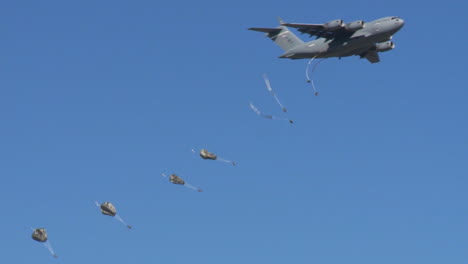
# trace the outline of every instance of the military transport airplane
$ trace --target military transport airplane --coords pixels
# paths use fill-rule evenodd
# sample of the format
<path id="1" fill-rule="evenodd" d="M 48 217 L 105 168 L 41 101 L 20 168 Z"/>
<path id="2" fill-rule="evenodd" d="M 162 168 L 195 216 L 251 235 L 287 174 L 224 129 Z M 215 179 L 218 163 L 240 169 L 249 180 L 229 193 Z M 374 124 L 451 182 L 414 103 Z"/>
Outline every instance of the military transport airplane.
<path id="1" fill-rule="evenodd" d="M 343 20 L 335 20 L 322 24 L 286 23 L 280 19 L 281 26 L 274 28 L 248 28 L 251 30 L 263 32 L 286 52 L 279 57 L 293 59 L 343 57 L 357 55 L 362 58 L 366 58 L 370 63 L 376 63 L 380 61 L 378 53 L 388 51 L 396 47 L 391 40 L 393 35 L 402 28 L 404 24 L 404 20 L 398 17 L 385 17 L 366 23 L 361 20 L 344 24 Z M 315 40 L 307 42 L 303 41 L 290 31 L 287 27 L 297 28 L 299 32 L 318 37 Z"/>

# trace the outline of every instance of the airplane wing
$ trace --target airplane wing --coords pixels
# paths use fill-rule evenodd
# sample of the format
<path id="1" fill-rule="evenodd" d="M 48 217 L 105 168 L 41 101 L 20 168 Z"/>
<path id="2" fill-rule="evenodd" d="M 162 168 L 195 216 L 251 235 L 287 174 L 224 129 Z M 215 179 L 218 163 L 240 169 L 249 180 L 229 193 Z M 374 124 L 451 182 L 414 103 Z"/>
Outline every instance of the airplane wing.
<path id="1" fill-rule="evenodd" d="M 282 22 L 281 24 L 284 26 L 296 28 L 305 28 L 318 30 L 322 30 L 324 29 L 324 25 L 322 24 L 313 24 L 295 23 L 288 23 Z"/>
<path id="2" fill-rule="evenodd" d="M 371 63 L 378 63 L 380 60 L 379 56 L 377 51 L 371 50 L 367 52 L 362 56 L 365 58 Z"/>
<path id="3" fill-rule="evenodd" d="M 293 23 L 281 23 L 281 25 L 294 28 L 297 28 L 299 32 L 309 34 L 310 36 L 314 36 L 328 38 L 333 38 L 349 36 L 353 34 L 354 32 L 347 31 L 345 28 L 345 24 L 340 20 L 336 20 L 323 24 L 315 24 Z M 333 23 L 336 25 L 329 26 L 329 23 Z"/>

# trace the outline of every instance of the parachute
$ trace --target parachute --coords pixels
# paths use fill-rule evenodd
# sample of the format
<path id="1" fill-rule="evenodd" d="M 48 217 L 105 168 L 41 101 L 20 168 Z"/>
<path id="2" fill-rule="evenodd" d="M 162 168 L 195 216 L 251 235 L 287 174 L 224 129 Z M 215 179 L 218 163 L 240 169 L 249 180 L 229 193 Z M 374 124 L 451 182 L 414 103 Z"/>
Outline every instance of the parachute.
<path id="1" fill-rule="evenodd" d="M 213 153 L 212 153 L 205 149 L 201 149 L 199 152 L 200 157 L 203 159 L 215 160 L 227 163 L 230 163 L 235 166 L 236 164 L 236 162 L 228 160 L 218 156 Z M 193 151 L 191 152 L 196 153 L 194 149 L 191 150 Z"/>
<path id="2" fill-rule="evenodd" d="M 184 185 L 185 183 L 185 181 L 181 178 L 174 174 L 170 175 L 169 179 L 171 183 L 175 184 Z"/>
<path id="3" fill-rule="evenodd" d="M 277 116 L 262 113 L 256 106 L 255 107 L 251 101 L 249 105 L 252 110 L 258 115 L 265 118 L 275 120 L 282 120 L 287 121 L 292 124 L 293 124 L 293 120 L 287 118 L 279 117 L 275 117 Z M 282 111 L 286 113 L 287 111 L 286 107 L 282 104 L 276 95 L 272 88 L 269 80 L 267 76 L 264 74 L 263 76 L 267 89 L 271 95 L 272 95 L 279 106 L 281 107 Z"/>
<path id="4" fill-rule="evenodd" d="M 105 215 L 111 216 L 121 223 L 125 225 L 126 225 L 127 228 L 132 229 L 132 226 L 128 225 L 117 213 L 115 206 L 112 203 L 108 202 L 107 201 L 102 203 L 101 205 L 96 201 L 95 203 L 97 207 L 98 207 L 101 209 L 101 213 Z"/>
<path id="5" fill-rule="evenodd" d="M 203 190 L 196 187 L 183 180 L 183 179 L 175 174 L 171 174 L 169 177 L 169 180 L 171 183 L 179 185 L 182 185 L 188 188 L 198 191 L 198 192 L 202 192 Z M 163 173 L 160 175 L 166 178 L 168 177 L 166 174 Z"/>
<path id="6" fill-rule="evenodd" d="M 40 242 L 46 242 L 48 238 L 47 234 L 46 229 L 42 228 L 38 228 L 38 229 L 33 230 L 32 238 L 37 241 Z"/>
<path id="7" fill-rule="evenodd" d="M 39 242 L 43 243 L 43 244 L 53 256 L 53 257 L 57 258 L 58 256 L 55 254 L 53 249 L 50 243 L 50 241 L 48 241 L 48 237 L 47 232 L 45 228 L 39 228 L 35 229 L 31 228 L 32 231 L 33 229 L 32 239 Z"/>
<path id="8" fill-rule="evenodd" d="M 200 154 L 200 155 L 203 159 L 207 159 L 216 160 L 217 158 L 217 156 L 213 153 L 210 152 L 205 149 L 201 149 Z"/>

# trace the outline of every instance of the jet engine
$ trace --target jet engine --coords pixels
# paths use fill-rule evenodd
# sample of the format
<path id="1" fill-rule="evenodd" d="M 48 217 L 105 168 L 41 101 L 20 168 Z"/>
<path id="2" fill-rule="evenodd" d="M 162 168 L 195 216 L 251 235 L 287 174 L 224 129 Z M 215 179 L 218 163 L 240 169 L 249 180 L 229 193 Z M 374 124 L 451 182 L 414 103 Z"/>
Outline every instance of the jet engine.
<path id="1" fill-rule="evenodd" d="M 343 20 L 339 19 L 340 20 L 335 20 L 327 22 L 328 23 L 323 24 L 324 30 L 329 31 L 334 31 L 339 29 L 343 27 L 344 25 Z"/>
<path id="2" fill-rule="evenodd" d="M 377 43 L 375 44 L 375 48 L 377 52 L 383 52 L 391 50 L 394 48 L 395 48 L 395 44 L 391 41 L 385 41 L 387 42 Z"/>
<path id="3" fill-rule="evenodd" d="M 362 29 L 366 26 L 365 25 L 364 21 L 360 20 L 358 21 L 356 21 L 348 23 L 345 26 L 345 30 L 353 32 Z"/>

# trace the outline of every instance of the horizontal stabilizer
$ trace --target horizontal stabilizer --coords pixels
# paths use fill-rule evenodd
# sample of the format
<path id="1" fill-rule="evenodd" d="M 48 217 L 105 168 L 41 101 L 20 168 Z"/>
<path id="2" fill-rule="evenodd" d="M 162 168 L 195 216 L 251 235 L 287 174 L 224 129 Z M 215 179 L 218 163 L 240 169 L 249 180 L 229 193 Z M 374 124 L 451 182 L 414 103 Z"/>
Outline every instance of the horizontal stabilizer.
<path id="1" fill-rule="evenodd" d="M 247 30 L 257 31 L 261 32 L 268 33 L 278 34 L 281 30 L 281 28 L 250 28 Z"/>

